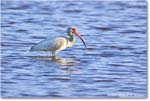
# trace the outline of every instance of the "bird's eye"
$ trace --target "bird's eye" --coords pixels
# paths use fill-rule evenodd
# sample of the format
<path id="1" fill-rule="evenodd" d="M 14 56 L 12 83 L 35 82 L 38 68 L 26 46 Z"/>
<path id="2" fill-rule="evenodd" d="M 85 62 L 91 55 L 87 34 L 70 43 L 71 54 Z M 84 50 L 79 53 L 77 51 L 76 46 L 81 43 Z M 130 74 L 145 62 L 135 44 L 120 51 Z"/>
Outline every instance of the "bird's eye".
<path id="1" fill-rule="evenodd" d="M 73 31 L 75 31 L 75 28 L 72 28 Z"/>
<path id="2" fill-rule="evenodd" d="M 74 28 L 72 28 L 72 32 L 75 32 L 77 30 Z"/>

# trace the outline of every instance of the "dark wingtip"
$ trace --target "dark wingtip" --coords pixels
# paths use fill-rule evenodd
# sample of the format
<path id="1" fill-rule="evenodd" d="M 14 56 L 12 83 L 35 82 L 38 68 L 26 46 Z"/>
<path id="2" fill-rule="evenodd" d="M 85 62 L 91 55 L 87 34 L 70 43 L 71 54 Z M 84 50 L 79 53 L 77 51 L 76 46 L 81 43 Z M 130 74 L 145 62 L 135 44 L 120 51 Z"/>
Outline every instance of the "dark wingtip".
<path id="1" fill-rule="evenodd" d="M 34 51 L 33 50 L 33 47 L 31 47 L 30 52 Z"/>

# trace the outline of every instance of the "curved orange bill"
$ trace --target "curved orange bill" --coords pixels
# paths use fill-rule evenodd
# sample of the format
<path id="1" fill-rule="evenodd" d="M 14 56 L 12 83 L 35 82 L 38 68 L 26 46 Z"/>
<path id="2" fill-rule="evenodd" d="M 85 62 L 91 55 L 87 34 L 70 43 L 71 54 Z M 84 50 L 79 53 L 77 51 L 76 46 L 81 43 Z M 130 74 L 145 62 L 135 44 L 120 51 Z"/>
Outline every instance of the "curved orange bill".
<path id="1" fill-rule="evenodd" d="M 81 40 L 83 43 L 85 47 L 86 50 L 87 48 L 86 44 L 82 37 L 78 34 L 77 35 Z"/>

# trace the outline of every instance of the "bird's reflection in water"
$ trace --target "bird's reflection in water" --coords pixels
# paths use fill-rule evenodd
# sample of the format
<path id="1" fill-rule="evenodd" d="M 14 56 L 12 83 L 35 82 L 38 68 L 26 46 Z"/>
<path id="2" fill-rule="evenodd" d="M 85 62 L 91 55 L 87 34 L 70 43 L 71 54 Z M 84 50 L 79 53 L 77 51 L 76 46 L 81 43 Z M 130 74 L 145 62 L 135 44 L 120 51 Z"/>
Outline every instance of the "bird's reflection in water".
<path id="1" fill-rule="evenodd" d="M 65 58 L 55 57 L 51 57 L 51 60 L 56 63 L 63 66 L 63 65 L 66 66 L 71 66 L 75 65 L 75 60 L 72 58 Z"/>
<path id="2" fill-rule="evenodd" d="M 31 57 L 37 60 L 41 60 L 47 62 L 53 62 L 59 65 L 60 65 L 61 68 L 66 67 L 64 66 L 70 67 L 75 65 L 76 63 L 76 62 L 75 58 L 62 58 L 58 57 L 54 56 L 56 57 L 52 56 L 33 56 Z"/>
<path id="3" fill-rule="evenodd" d="M 39 61 L 43 61 L 49 63 L 47 64 L 52 64 L 52 66 L 54 62 L 56 65 L 59 65 L 55 67 L 57 68 L 58 67 L 59 68 L 65 71 L 67 71 L 68 75 L 70 75 L 75 71 L 76 71 L 74 67 L 76 65 L 77 61 L 76 62 L 75 58 L 62 58 L 58 57 L 44 56 L 32 56 L 32 59 L 35 59 L 37 61 L 38 60 Z"/>

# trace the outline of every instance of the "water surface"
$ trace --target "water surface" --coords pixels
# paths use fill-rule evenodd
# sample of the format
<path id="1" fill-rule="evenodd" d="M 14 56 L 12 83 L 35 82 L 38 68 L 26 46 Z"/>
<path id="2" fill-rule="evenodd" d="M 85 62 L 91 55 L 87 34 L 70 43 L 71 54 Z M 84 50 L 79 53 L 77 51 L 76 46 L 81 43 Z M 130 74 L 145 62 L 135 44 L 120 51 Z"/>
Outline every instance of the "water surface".
<path id="1" fill-rule="evenodd" d="M 36 1 L 32 0 L 28 1 L 10 0 L 2 0 L 2 22 L 1 26 L 2 30 L 1 35 L 1 75 L 2 89 L 1 94 L 3 98 L 145 98 L 146 96 L 146 44 L 146 2 L 138 1 L 127 2 L 119 1 L 91 1 L 81 2 L 48 1 Z M 88 50 L 84 50 L 84 46 L 78 38 L 73 47 L 62 51 L 58 55 L 56 59 L 51 58 L 51 53 L 47 52 L 30 52 L 30 47 L 43 40 L 46 38 L 52 38 L 58 36 L 66 35 L 66 30 L 68 26 L 75 26 L 83 36 L 88 47 Z"/>

